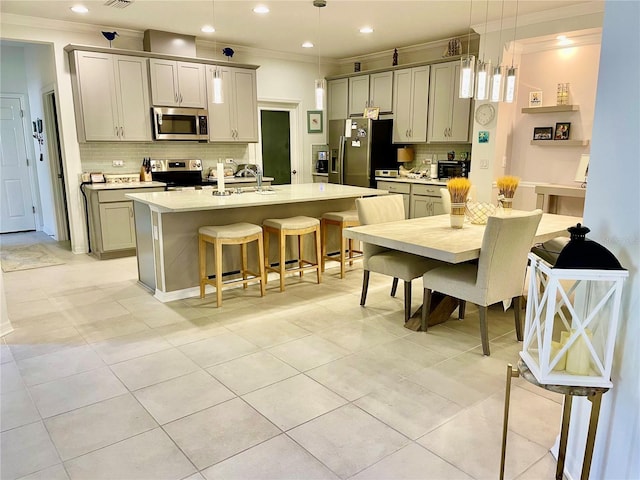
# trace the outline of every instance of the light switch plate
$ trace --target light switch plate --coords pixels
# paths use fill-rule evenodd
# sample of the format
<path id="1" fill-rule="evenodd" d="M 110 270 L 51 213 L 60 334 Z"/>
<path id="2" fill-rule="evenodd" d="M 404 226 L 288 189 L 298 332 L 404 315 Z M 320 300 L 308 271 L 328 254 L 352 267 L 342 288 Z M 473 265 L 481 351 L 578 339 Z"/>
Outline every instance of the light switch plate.
<path id="1" fill-rule="evenodd" d="M 113 160 L 112 162 L 112 166 L 115 167 L 123 167 L 124 165 L 124 161 L 122 160 Z"/>

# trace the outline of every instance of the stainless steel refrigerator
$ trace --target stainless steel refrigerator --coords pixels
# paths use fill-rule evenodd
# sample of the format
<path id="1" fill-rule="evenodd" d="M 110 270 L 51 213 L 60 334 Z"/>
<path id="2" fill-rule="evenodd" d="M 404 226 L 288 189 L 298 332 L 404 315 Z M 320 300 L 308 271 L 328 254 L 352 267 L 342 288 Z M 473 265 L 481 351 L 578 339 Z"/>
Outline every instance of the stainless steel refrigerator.
<path id="1" fill-rule="evenodd" d="M 349 185 L 375 188 L 375 169 L 397 169 L 397 146 L 392 144 L 393 119 L 372 120 L 367 118 L 352 118 L 350 119 L 329 121 L 329 148 L 330 152 L 328 178 L 330 183 L 336 183 Z"/>

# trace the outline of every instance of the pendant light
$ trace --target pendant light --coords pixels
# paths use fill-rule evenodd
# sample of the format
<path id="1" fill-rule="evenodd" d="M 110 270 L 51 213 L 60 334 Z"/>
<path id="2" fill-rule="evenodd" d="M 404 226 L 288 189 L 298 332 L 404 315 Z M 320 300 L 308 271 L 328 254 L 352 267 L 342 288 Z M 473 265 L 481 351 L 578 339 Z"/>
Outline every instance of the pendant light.
<path id="1" fill-rule="evenodd" d="M 216 65 L 212 70 L 212 89 L 213 97 L 210 101 L 214 104 L 224 104 L 223 91 L 223 80 L 222 71 L 220 67 Z M 212 24 L 215 32 L 215 0 L 212 0 Z M 217 42 L 214 36 L 214 52 L 217 52 Z"/>
<path id="2" fill-rule="evenodd" d="M 491 60 L 487 61 L 484 60 L 485 54 L 484 50 L 486 49 L 486 34 L 488 17 L 489 1 L 487 0 L 486 4 L 485 19 L 483 38 L 485 48 L 483 50 L 483 60 L 478 62 L 476 76 L 475 99 L 481 101 L 489 99 L 490 83 L 490 78 L 492 73 Z"/>
<path id="3" fill-rule="evenodd" d="M 470 0 L 470 15 L 469 20 L 468 43 L 468 50 L 467 55 L 462 56 L 460 66 L 460 75 L 459 98 L 473 98 L 474 90 L 475 68 L 475 56 L 470 54 L 470 40 L 472 17 L 472 0 Z"/>
<path id="4" fill-rule="evenodd" d="M 515 97 L 517 82 L 517 69 L 514 65 L 515 48 L 515 44 L 517 28 L 518 6 L 518 0 L 516 0 L 516 8 L 514 30 L 513 42 L 511 46 L 512 52 L 512 59 L 511 66 L 507 70 L 504 102 L 508 103 L 513 103 Z"/>
<path id="5" fill-rule="evenodd" d="M 491 102 L 499 102 L 503 101 L 504 89 L 504 82 L 505 70 L 501 63 L 503 47 L 502 42 L 503 21 L 504 7 L 504 0 L 502 0 L 500 27 L 499 47 L 500 51 L 498 63 L 493 69 L 491 80 L 491 89 L 490 98 Z"/>
<path id="6" fill-rule="evenodd" d="M 318 50 L 318 77 L 315 81 L 315 106 L 316 110 L 322 110 L 324 106 L 324 100 L 326 88 L 326 84 L 325 79 L 321 77 L 321 72 L 320 63 L 321 59 L 320 50 L 320 36 L 321 32 L 320 25 L 320 9 L 326 6 L 326 0 L 314 0 L 313 5 L 318 8 L 318 37 L 316 42 Z"/>

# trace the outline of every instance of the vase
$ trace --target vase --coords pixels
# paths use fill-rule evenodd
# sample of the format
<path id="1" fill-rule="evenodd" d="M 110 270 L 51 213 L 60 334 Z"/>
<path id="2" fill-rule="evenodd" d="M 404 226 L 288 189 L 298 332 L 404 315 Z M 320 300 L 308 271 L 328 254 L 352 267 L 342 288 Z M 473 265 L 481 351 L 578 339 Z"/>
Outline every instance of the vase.
<path id="1" fill-rule="evenodd" d="M 464 223 L 465 215 L 465 203 L 452 203 L 451 205 L 450 220 L 450 224 L 451 228 L 462 228 Z"/>
<path id="2" fill-rule="evenodd" d="M 500 202 L 501 204 L 502 209 L 502 213 L 505 215 L 511 215 L 512 211 L 512 208 L 513 198 L 504 197 Z"/>

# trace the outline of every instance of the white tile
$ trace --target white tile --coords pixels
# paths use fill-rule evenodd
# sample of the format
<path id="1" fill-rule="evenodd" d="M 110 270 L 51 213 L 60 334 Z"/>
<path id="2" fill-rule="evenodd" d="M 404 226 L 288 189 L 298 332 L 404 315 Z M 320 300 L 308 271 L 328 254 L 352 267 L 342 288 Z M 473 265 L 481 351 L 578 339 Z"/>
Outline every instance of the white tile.
<path id="1" fill-rule="evenodd" d="M 195 472 L 194 467 L 163 431 L 159 428 L 130 438 L 96 451 L 65 462 L 71 480 L 89 479 L 94 480 L 128 479 L 143 480 L 172 480 L 186 477 Z"/>
<path id="2" fill-rule="evenodd" d="M 96 353 L 87 345 L 69 349 L 58 352 L 22 360 L 17 363 L 23 377 L 25 384 L 30 386 L 39 384 L 102 367 L 104 363 Z"/>
<path id="3" fill-rule="evenodd" d="M 2 431 L 5 431 L 20 426 L 35 422 L 40 420 L 40 416 L 25 387 L 8 392 L 0 391 L 0 424 Z"/>
<path id="4" fill-rule="evenodd" d="M 253 320 L 245 323 L 238 328 L 234 328 L 234 332 L 256 345 L 265 348 L 309 335 L 310 332 L 298 326 L 283 320 L 278 320 L 270 319 L 267 321 L 257 321 Z"/>
<path id="5" fill-rule="evenodd" d="M 134 398 L 130 393 L 117 397 L 50 418 L 45 420 L 45 424 L 62 459 L 67 460 L 101 448 L 157 427 L 157 423 Z"/>
<path id="6" fill-rule="evenodd" d="M 183 321 L 161 327 L 155 328 L 154 331 L 165 338 L 169 343 L 175 346 L 183 345 L 201 340 L 225 333 L 228 333 L 228 329 L 207 317 L 202 317 L 186 321 Z"/>
<path id="7" fill-rule="evenodd" d="M 430 328 L 425 332 L 414 332 L 405 339 L 418 344 L 433 351 L 449 357 L 468 351 L 481 345 L 481 341 L 478 328 L 478 335 L 471 335 L 461 331 L 457 331 L 452 329 L 447 326 L 451 322 L 448 322 L 444 325 L 438 325 Z"/>
<path id="8" fill-rule="evenodd" d="M 24 384 L 19 370 L 15 362 L 8 362 L 6 363 L 0 364 L 0 392 L 5 393 L 24 389 Z"/>
<path id="9" fill-rule="evenodd" d="M 304 375 L 299 375 L 253 392 L 242 397 L 264 416 L 280 428 L 285 431 L 337 408 L 345 404 L 346 400 Z"/>
<path id="10" fill-rule="evenodd" d="M 440 354 L 401 338 L 363 351 L 356 354 L 355 356 L 368 362 L 371 367 L 384 371 L 391 374 L 406 375 L 410 374 L 446 360 L 446 357 Z"/>
<path id="11" fill-rule="evenodd" d="M 297 370 L 266 352 L 261 351 L 208 368 L 207 371 L 219 380 L 238 395 L 242 395 L 298 374 Z"/>
<path id="12" fill-rule="evenodd" d="M 77 325 L 76 329 L 88 343 L 93 343 L 150 329 L 147 325 L 140 321 L 134 319 L 131 315 L 127 314 L 109 319 L 109 321 L 100 321 Z"/>
<path id="13" fill-rule="evenodd" d="M 85 340 L 77 331 L 74 327 L 65 327 L 53 330 L 38 331 L 37 329 L 31 329 L 27 331 L 17 330 L 8 335 L 5 339 L 11 350 L 13 356 L 16 361 L 41 355 L 53 353 L 86 344 Z"/>
<path id="14" fill-rule="evenodd" d="M 333 328 L 317 332 L 318 335 L 352 352 L 354 352 L 399 339 L 398 337 L 383 330 L 360 322 L 350 322 L 340 327 Z"/>
<path id="15" fill-rule="evenodd" d="M 39 411 L 43 418 L 49 417 L 104 400 L 126 393 L 126 389 L 107 366 L 93 371 L 83 373 L 35 386 L 29 387 L 33 399 Z"/>
<path id="16" fill-rule="evenodd" d="M 4 341 L 3 340 L 0 344 L 0 364 L 3 364 L 14 360 L 10 350 L 10 347 L 4 343 Z"/>
<path id="17" fill-rule="evenodd" d="M 226 479 L 224 480 L 259 479 L 297 480 L 301 479 L 331 480 L 339 478 L 310 454 L 285 435 L 281 435 L 238 454 L 203 471 L 204 477 L 208 480 Z"/>
<path id="18" fill-rule="evenodd" d="M 202 367 L 207 367 L 231 360 L 257 351 L 259 348 L 236 334 L 229 332 L 196 342 L 179 347 L 181 351 Z"/>
<path id="19" fill-rule="evenodd" d="M 105 301 L 103 302 L 77 306 L 64 311 L 76 325 L 95 322 L 96 321 L 105 320 L 124 315 L 129 312 L 116 301 Z"/>
<path id="20" fill-rule="evenodd" d="M 130 390 L 135 390 L 196 371 L 200 368 L 179 350 L 173 348 L 126 361 L 111 366 L 111 369 Z"/>
<path id="21" fill-rule="evenodd" d="M 426 449 L 416 444 L 410 444 L 385 458 L 351 478 L 351 480 L 423 480 L 427 478 L 442 480 L 460 480 L 472 478 Z"/>
<path id="22" fill-rule="evenodd" d="M 556 459 L 548 452 L 532 466 L 516 478 L 518 480 L 535 480 L 556 478 L 555 476 L 557 465 Z M 509 450 L 507 450 L 507 455 L 509 455 Z M 563 478 L 567 478 L 564 475 Z"/>
<path id="23" fill-rule="evenodd" d="M 63 465 L 59 464 L 44 469 L 29 475 L 20 478 L 19 480 L 70 480 Z"/>
<path id="24" fill-rule="evenodd" d="M 92 345 L 94 349 L 107 364 L 112 364 L 117 363 L 171 348 L 170 344 L 152 330 L 146 330 L 137 333 L 121 336 L 96 343 Z"/>
<path id="25" fill-rule="evenodd" d="M 156 420 L 161 425 L 218 404 L 236 396 L 223 385 L 204 371 L 200 370 L 192 373 L 135 391 L 134 395 Z"/>
<path id="26" fill-rule="evenodd" d="M 347 405 L 336 410 L 295 428 L 288 433 L 293 439 L 342 478 L 348 477 L 368 467 L 409 443 L 408 439 L 354 406 Z"/>
<path id="27" fill-rule="evenodd" d="M 196 466 L 200 470 L 227 458 L 260 443 L 281 433 L 280 430 L 240 399 L 234 399 L 175 421 L 165 425 L 164 429 Z"/>
<path id="28" fill-rule="evenodd" d="M 1 433 L 1 446 L 0 453 L 3 480 L 12 480 L 38 471 L 61 462 L 46 430 L 41 421 L 30 424 Z"/>
<path id="29" fill-rule="evenodd" d="M 343 357 L 349 354 L 349 351 L 314 334 L 270 348 L 269 352 L 290 365 L 301 371 L 305 371 Z"/>

